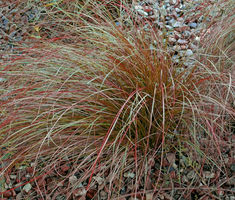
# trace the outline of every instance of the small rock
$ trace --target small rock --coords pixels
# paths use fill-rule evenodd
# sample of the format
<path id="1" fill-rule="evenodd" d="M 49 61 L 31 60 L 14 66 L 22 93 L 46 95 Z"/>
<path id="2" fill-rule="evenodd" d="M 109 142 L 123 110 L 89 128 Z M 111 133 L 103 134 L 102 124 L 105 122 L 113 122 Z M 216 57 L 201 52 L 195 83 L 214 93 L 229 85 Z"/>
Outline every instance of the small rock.
<path id="1" fill-rule="evenodd" d="M 188 41 L 186 40 L 180 39 L 177 41 L 180 45 L 184 45 L 188 43 Z"/>
<path id="2" fill-rule="evenodd" d="M 23 190 L 27 193 L 32 189 L 32 185 L 30 183 L 26 184 L 23 188 Z"/>
<path id="3" fill-rule="evenodd" d="M 191 34 L 191 32 L 186 30 L 186 32 L 185 30 L 183 34 L 185 38 L 190 38 Z"/>
<path id="4" fill-rule="evenodd" d="M 185 50 L 189 47 L 187 45 L 181 45 L 181 50 Z"/>
<path id="5" fill-rule="evenodd" d="M 192 56 L 193 54 L 192 50 L 191 49 L 187 49 L 186 54 L 186 56 Z"/>
<path id="6" fill-rule="evenodd" d="M 23 166 L 25 165 L 21 166 L 17 169 L 22 170 L 27 168 L 27 166 Z"/>
<path id="7" fill-rule="evenodd" d="M 93 178 L 98 184 L 99 185 L 103 184 L 104 180 L 104 179 L 99 176 L 94 176 Z"/>
<path id="8" fill-rule="evenodd" d="M 235 196 L 231 196 L 230 195 L 229 200 L 235 200 Z"/>
<path id="9" fill-rule="evenodd" d="M 224 158 L 225 165 L 226 164 L 228 164 L 229 160 L 228 156 L 227 158 Z"/>
<path id="10" fill-rule="evenodd" d="M 184 22 L 184 18 L 180 17 L 176 19 L 178 20 L 177 21 L 184 23 L 182 22 Z"/>
<path id="11" fill-rule="evenodd" d="M 176 59 L 175 58 L 174 63 L 180 63 L 180 59 Z M 179 73 L 182 72 L 182 69 L 177 68 L 179 69 L 176 70 L 178 74 Z"/>
<path id="12" fill-rule="evenodd" d="M 173 27 L 169 25 L 165 25 L 166 28 L 170 30 L 174 29 L 173 28 Z"/>
<path id="13" fill-rule="evenodd" d="M 85 188 L 83 187 L 84 188 L 79 188 L 75 190 L 74 195 L 77 196 L 82 196 L 86 195 L 87 192 Z"/>
<path id="14" fill-rule="evenodd" d="M 149 49 L 151 50 L 155 50 L 156 49 L 151 43 Z"/>
<path id="15" fill-rule="evenodd" d="M 74 176 L 70 176 L 69 179 L 69 183 L 73 185 L 76 184 L 77 180 L 78 180 L 76 176 L 72 175 Z"/>
<path id="16" fill-rule="evenodd" d="M 132 180 L 135 176 L 135 174 L 131 172 L 127 172 L 125 173 L 124 174 L 125 179 L 126 178 L 131 178 Z"/>
<path id="17" fill-rule="evenodd" d="M 22 200 L 23 198 L 23 197 L 22 193 L 18 193 L 16 196 L 16 200 Z"/>
<path id="18" fill-rule="evenodd" d="M 168 161 L 171 165 L 174 163 L 175 163 L 175 153 L 167 153 L 166 157 Z"/>
<path id="19" fill-rule="evenodd" d="M 190 67 L 194 65 L 194 62 L 192 61 L 185 61 L 184 64 L 185 66 Z"/>
<path id="20" fill-rule="evenodd" d="M 178 21 L 174 21 L 176 22 L 172 23 L 172 26 L 175 28 L 183 26 L 182 25 L 182 23 Z"/>
<path id="21" fill-rule="evenodd" d="M 189 44 L 191 45 L 189 45 L 192 50 L 196 50 L 197 48 L 197 46 L 191 43 Z"/>
<path id="22" fill-rule="evenodd" d="M 179 59 L 179 55 L 173 55 L 172 58 L 174 60 Z"/>
<path id="23" fill-rule="evenodd" d="M 177 40 L 181 38 L 183 36 L 181 34 L 175 31 L 174 34 L 175 39 L 177 39 Z"/>
<path id="24" fill-rule="evenodd" d="M 196 28 L 197 27 L 197 23 L 196 23 L 192 22 L 194 23 L 189 23 L 189 27 L 192 28 Z"/>
<path id="25" fill-rule="evenodd" d="M 173 37 L 169 37 L 168 42 L 171 44 L 175 43 L 177 40 Z"/>
<path id="26" fill-rule="evenodd" d="M 13 186 L 11 182 L 8 184 L 8 188 L 12 188 Z"/>
<path id="27" fill-rule="evenodd" d="M 10 188 L 7 183 L 5 183 L 4 188 L 6 189 Z"/>
<path id="28" fill-rule="evenodd" d="M 179 32 L 183 32 L 187 30 L 191 30 L 190 29 L 188 26 L 184 25 L 180 26 L 182 27 L 176 27 L 175 30 Z"/>
<path id="29" fill-rule="evenodd" d="M 181 12 L 181 9 L 177 8 L 175 8 L 175 10 L 177 13 Z"/>
<path id="30" fill-rule="evenodd" d="M 203 177 L 207 179 L 211 179 L 215 177 L 215 173 L 208 171 L 204 171 L 203 173 Z"/>
<path id="31" fill-rule="evenodd" d="M 134 8 L 137 10 L 143 10 L 143 6 L 140 5 L 136 5 Z"/>
<path id="32" fill-rule="evenodd" d="M 35 167 L 36 165 L 37 164 L 33 162 L 29 165 L 32 167 Z"/>
<path id="33" fill-rule="evenodd" d="M 10 175 L 10 179 L 14 180 L 18 177 L 16 175 Z"/>
<path id="34" fill-rule="evenodd" d="M 172 17 L 166 16 L 165 19 L 167 21 L 169 21 L 171 18 Z"/>
<path id="35" fill-rule="evenodd" d="M 153 198 L 154 193 L 150 193 L 146 194 L 146 200 L 152 200 Z"/>
<path id="36" fill-rule="evenodd" d="M 195 173 L 193 170 L 191 171 L 187 174 L 187 178 L 190 180 L 194 178 L 196 174 Z"/>
<path id="37" fill-rule="evenodd" d="M 115 22 L 116 27 L 117 26 L 120 26 L 121 25 L 120 22 Z"/>
<path id="38" fill-rule="evenodd" d="M 173 50 L 177 51 L 181 50 L 181 49 L 179 45 L 175 45 L 174 47 L 173 45 Z"/>
<path id="39" fill-rule="evenodd" d="M 26 178 L 30 178 L 32 176 L 30 174 L 26 174 L 25 176 Z"/>
<path id="40" fill-rule="evenodd" d="M 162 16 L 166 16 L 167 14 L 167 12 L 164 6 L 163 6 L 159 8 L 159 10 Z"/>
<path id="41" fill-rule="evenodd" d="M 57 195 L 55 199 L 58 200 L 66 200 L 66 196 L 62 195 Z"/>
<path id="42" fill-rule="evenodd" d="M 195 37 L 196 42 L 197 41 L 200 41 L 200 37 L 196 36 L 198 37 Z"/>
<path id="43" fill-rule="evenodd" d="M 103 200 L 109 199 L 108 198 L 108 193 L 103 190 L 101 190 L 99 196 L 100 194 L 100 199 Z"/>
<path id="44" fill-rule="evenodd" d="M 178 167 L 174 162 L 172 166 L 175 170 L 178 168 Z"/>
<path id="45" fill-rule="evenodd" d="M 148 16 L 148 13 L 143 10 L 138 10 L 140 9 L 136 10 L 140 15 L 144 16 Z"/>

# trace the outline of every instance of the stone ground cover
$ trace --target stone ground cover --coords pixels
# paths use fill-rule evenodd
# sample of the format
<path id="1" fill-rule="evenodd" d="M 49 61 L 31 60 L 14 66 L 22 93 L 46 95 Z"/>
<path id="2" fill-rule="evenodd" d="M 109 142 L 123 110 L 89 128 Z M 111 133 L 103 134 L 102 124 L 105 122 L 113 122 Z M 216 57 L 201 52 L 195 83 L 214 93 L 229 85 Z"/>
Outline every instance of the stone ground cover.
<path id="1" fill-rule="evenodd" d="M 0 19 L 0 59 L 1 69 L 0 78 L 1 126 L 0 167 L 1 171 L 0 182 L 1 199 L 136 199 L 220 199 L 231 200 L 235 199 L 234 192 L 235 177 L 234 150 L 234 129 L 232 125 L 234 118 L 234 45 L 234 18 L 231 17 L 232 1 L 209 1 L 147 0 L 145 1 L 100 1 L 93 4 L 88 1 L 54 1 L 50 2 L 32 1 L 0 1 L 1 8 Z M 78 97 L 73 95 L 74 83 L 67 80 L 77 71 L 67 72 L 65 66 L 74 63 L 81 66 L 85 63 L 92 65 L 102 60 L 107 46 L 97 46 L 98 50 L 102 48 L 102 53 L 96 52 L 94 35 L 84 28 L 94 23 L 92 17 L 97 15 L 98 27 L 94 26 L 92 30 L 98 30 L 99 25 L 105 31 L 101 34 L 97 31 L 97 38 L 105 37 L 109 30 L 102 26 L 102 16 L 93 6 L 101 5 L 112 13 L 113 25 L 109 24 L 113 29 L 107 37 L 112 34 L 119 37 L 121 50 L 116 54 L 108 54 L 107 58 L 111 59 L 112 55 L 118 56 L 112 60 L 115 64 L 117 57 L 131 55 L 136 50 L 126 44 L 135 44 L 136 49 L 145 55 L 143 49 L 147 48 L 149 54 L 160 49 L 166 52 L 158 61 L 166 65 L 173 66 L 178 69 L 174 73 L 191 80 L 190 69 L 194 69 L 195 65 L 210 66 L 210 74 L 193 83 L 203 82 L 211 77 L 217 81 L 208 93 L 213 101 L 208 100 L 208 107 L 202 107 L 210 113 L 214 111 L 209 120 L 205 117 L 209 135 L 203 126 L 203 120 L 198 120 L 197 130 L 190 130 L 196 134 L 194 140 L 199 141 L 200 145 L 184 141 L 191 141 L 182 133 L 178 138 L 179 130 L 169 128 L 169 132 L 174 132 L 173 136 L 166 137 L 167 142 L 164 151 L 162 145 L 145 149 L 149 153 L 144 154 L 141 149 L 129 148 L 136 140 L 131 138 L 124 140 L 129 145 L 117 152 L 110 159 L 108 150 L 101 155 L 98 150 L 93 152 L 88 149 L 87 153 L 81 154 L 75 152 L 83 152 L 78 146 L 85 147 L 80 143 L 72 143 L 76 138 L 76 134 L 67 136 L 62 135 L 54 140 L 55 146 L 51 145 L 50 150 L 42 149 L 42 154 L 24 152 L 24 145 L 33 145 L 10 136 L 13 132 L 20 133 L 22 138 L 33 130 L 40 134 L 45 134 L 37 130 L 45 127 L 29 126 L 27 120 L 22 122 L 17 118 L 15 122 L 10 118 L 17 111 L 24 113 L 38 113 L 44 107 L 39 103 L 38 110 L 32 107 L 30 98 L 34 93 L 36 102 L 41 93 L 44 98 L 50 96 L 53 106 L 50 107 L 50 114 L 44 118 L 42 113 L 37 117 L 49 126 L 52 124 L 50 131 L 56 134 L 53 129 L 62 117 L 64 124 L 73 124 L 82 119 L 80 115 L 75 121 L 70 117 L 64 119 L 61 114 L 59 119 L 53 111 L 64 112 L 70 111 L 70 105 L 75 105 Z M 95 80 L 89 78 L 90 73 L 81 67 L 84 72 L 82 79 L 77 75 L 72 81 L 88 79 L 87 85 Z M 77 131 L 72 125 L 67 130 L 62 123 L 57 127 L 67 132 Z M 28 89 L 29 93 L 24 92 L 20 93 L 22 86 L 35 86 L 35 90 Z M 68 104 L 63 104 L 63 92 L 67 95 L 71 94 Z M 122 87 L 122 81 L 119 85 L 111 78 L 107 85 Z M 51 88 L 60 91 L 59 96 L 62 100 L 58 104 L 53 102 L 59 97 Z M 54 65 L 61 65 L 65 70 L 55 72 Z M 146 84 L 150 89 L 144 92 L 155 97 L 148 82 Z M 21 76 L 28 69 L 30 73 L 24 75 L 33 80 L 26 80 Z M 102 149 L 102 141 L 96 140 L 95 146 Z M 109 93 L 104 93 L 107 97 L 115 99 L 119 97 Z M 46 73 L 40 71 L 40 65 L 48 67 Z M 35 75 L 33 69 L 34 64 L 41 73 Z M 149 124 L 153 122 L 143 117 L 141 122 Z M 116 52 L 115 41 L 107 44 L 115 47 L 110 50 Z M 76 22 L 75 14 L 79 15 L 84 20 Z M 137 123 L 138 130 L 149 130 Z M 88 119 L 91 125 L 94 118 L 87 117 L 87 113 L 83 113 Z M 74 90 L 86 94 L 88 89 Z M 141 68 L 136 71 L 138 79 L 143 78 L 138 73 Z M 13 104 L 18 101 L 25 101 L 25 104 Z M 134 67 L 131 59 L 127 66 Z M 40 85 L 43 90 L 37 90 L 36 84 Z M 88 11 L 76 13 L 81 8 Z M 226 42 L 218 40 L 226 36 Z M 93 98 L 89 105 L 92 111 Z M 105 126 L 106 117 L 100 126 Z M 38 120 L 29 118 L 30 123 Z M 141 34 L 133 41 L 135 34 Z M 129 87 L 123 87 L 123 90 L 129 91 Z M 39 81 L 46 79 L 42 86 Z M 219 111 L 219 106 L 224 107 L 223 111 Z M 146 62 L 151 58 L 146 54 Z M 102 71 L 96 74 L 102 77 Z M 125 115 L 123 113 L 123 119 L 128 120 Z M 211 76 L 219 72 L 219 76 Z M 222 82 L 224 75 L 226 84 Z M 85 49 L 82 54 L 79 49 Z M 170 61 L 164 61 L 166 56 Z M 48 83 L 48 89 L 43 88 Z M 81 89 L 86 84 L 80 84 Z M 211 107 L 211 101 L 216 105 Z M 153 130 L 159 130 L 153 125 Z M 103 105 L 110 105 L 109 101 Z M 180 144 L 176 144 L 176 137 Z M 139 49 L 136 44 L 142 45 Z M 123 76 L 130 71 L 126 70 Z M 58 151 L 62 152 L 60 158 Z M 129 38 L 127 43 L 124 38 Z M 184 140 L 178 139 L 185 136 Z M 68 73 L 68 77 L 62 75 Z M 156 108 L 151 104 L 150 108 Z M 103 103 L 101 98 L 99 104 Z M 53 118 L 57 119 L 56 124 Z M 172 126 L 178 123 L 174 122 Z"/>

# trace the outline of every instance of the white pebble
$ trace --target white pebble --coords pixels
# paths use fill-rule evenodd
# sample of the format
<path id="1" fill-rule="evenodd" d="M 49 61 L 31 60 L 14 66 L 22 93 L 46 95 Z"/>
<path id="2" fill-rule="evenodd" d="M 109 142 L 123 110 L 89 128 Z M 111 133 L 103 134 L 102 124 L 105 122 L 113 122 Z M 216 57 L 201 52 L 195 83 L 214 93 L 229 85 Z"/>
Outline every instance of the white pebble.
<path id="1" fill-rule="evenodd" d="M 32 186 L 29 182 L 28 184 L 26 184 L 23 188 L 23 190 L 27 193 L 31 190 Z"/>
<path id="2" fill-rule="evenodd" d="M 189 43 L 188 42 L 187 40 L 179 39 L 177 42 L 182 45 L 185 44 Z"/>
<path id="3" fill-rule="evenodd" d="M 187 49 L 186 54 L 188 56 L 192 56 L 193 54 L 192 50 L 191 49 Z"/>
<path id="4" fill-rule="evenodd" d="M 177 21 L 171 25 L 175 28 L 183 26 L 182 25 L 182 23 Z"/>

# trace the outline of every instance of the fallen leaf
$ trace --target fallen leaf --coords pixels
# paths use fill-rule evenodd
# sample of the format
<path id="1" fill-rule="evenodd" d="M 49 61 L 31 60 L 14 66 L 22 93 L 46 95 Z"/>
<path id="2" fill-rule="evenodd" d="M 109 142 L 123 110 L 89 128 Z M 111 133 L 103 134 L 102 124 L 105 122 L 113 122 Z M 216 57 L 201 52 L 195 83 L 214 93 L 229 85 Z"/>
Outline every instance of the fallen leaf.
<path id="1" fill-rule="evenodd" d="M 40 31 L 40 27 L 41 26 L 37 25 L 35 26 L 34 27 L 35 31 L 38 32 Z"/>

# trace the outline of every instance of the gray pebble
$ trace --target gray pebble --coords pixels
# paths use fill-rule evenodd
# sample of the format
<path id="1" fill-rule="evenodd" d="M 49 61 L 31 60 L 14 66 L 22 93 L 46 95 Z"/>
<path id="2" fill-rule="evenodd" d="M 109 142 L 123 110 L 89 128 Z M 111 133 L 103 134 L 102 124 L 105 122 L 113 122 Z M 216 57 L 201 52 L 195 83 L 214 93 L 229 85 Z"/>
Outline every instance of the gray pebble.
<path id="1" fill-rule="evenodd" d="M 23 190 L 27 193 L 32 189 L 32 185 L 30 183 L 26 184 L 23 188 Z"/>
<path id="2" fill-rule="evenodd" d="M 57 197 L 56 195 L 56 200 L 65 200 L 66 198 L 66 196 L 64 195 L 58 195 Z"/>
<path id="3" fill-rule="evenodd" d="M 100 199 L 102 200 L 106 200 L 108 198 L 108 194 L 103 190 L 101 190 L 100 193 Z"/>
<path id="4" fill-rule="evenodd" d="M 166 16 L 167 14 L 167 10 L 166 12 L 165 6 L 161 6 L 163 7 L 159 8 L 159 10 L 162 16 Z"/>
<path id="5" fill-rule="evenodd" d="M 177 21 L 176 20 L 173 24 L 172 22 L 172 26 L 175 28 L 181 27 L 182 25 L 182 23 Z"/>
<path id="6" fill-rule="evenodd" d="M 10 175 L 10 179 L 14 180 L 18 177 L 16 175 Z"/>
<path id="7" fill-rule="evenodd" d="M 183 32 L 183 35 L 186 37 L 184 38 L 189 38 L 191 36 L 191 32 L 186 30 L 186 31 Z"/>
<path id="8" fill-rule="evenodd" d="M 178 13 L 182 11 L 178 8 L 175 8 L 175 11 Z"/>
<path id="9" fill-rule="evenodd" d="M 174 55 L 173 54 L 172 59 L 175 60 L 179 58 L 179 55 Z"/>
<path id="10" fill-rule="evenodd" d="M 186 40 L 180 39 L 176 42 L 178 42 L 178 44 L 183 45 L 188 43 L 188 41 Z"/>
<path id="11" fill-rule="evenodd" d="M 170 30 L 174 29 L 173 28 L 172 26 L 168 25 L 165 26 L 165 27 Z"/>
<path id="12" fill-rule="evenodd" d="M 191 49 L 187 49 L 186 54 L 188 56 L 192 56 L 193 54 L 192 50 Z"/>
<path id="13" fill-rule="evenodd" d="M 148 16 L 148 13 L 142 10 L 138 9 L 137 11 L 140 15 L 144 16 Z"/>
<path id="14" fill-rule="evenodd" d="M 192 22 L 194 23 L 189 23 L 190 28 L 196 28 L 197 27 L 197 23 Z"/>

